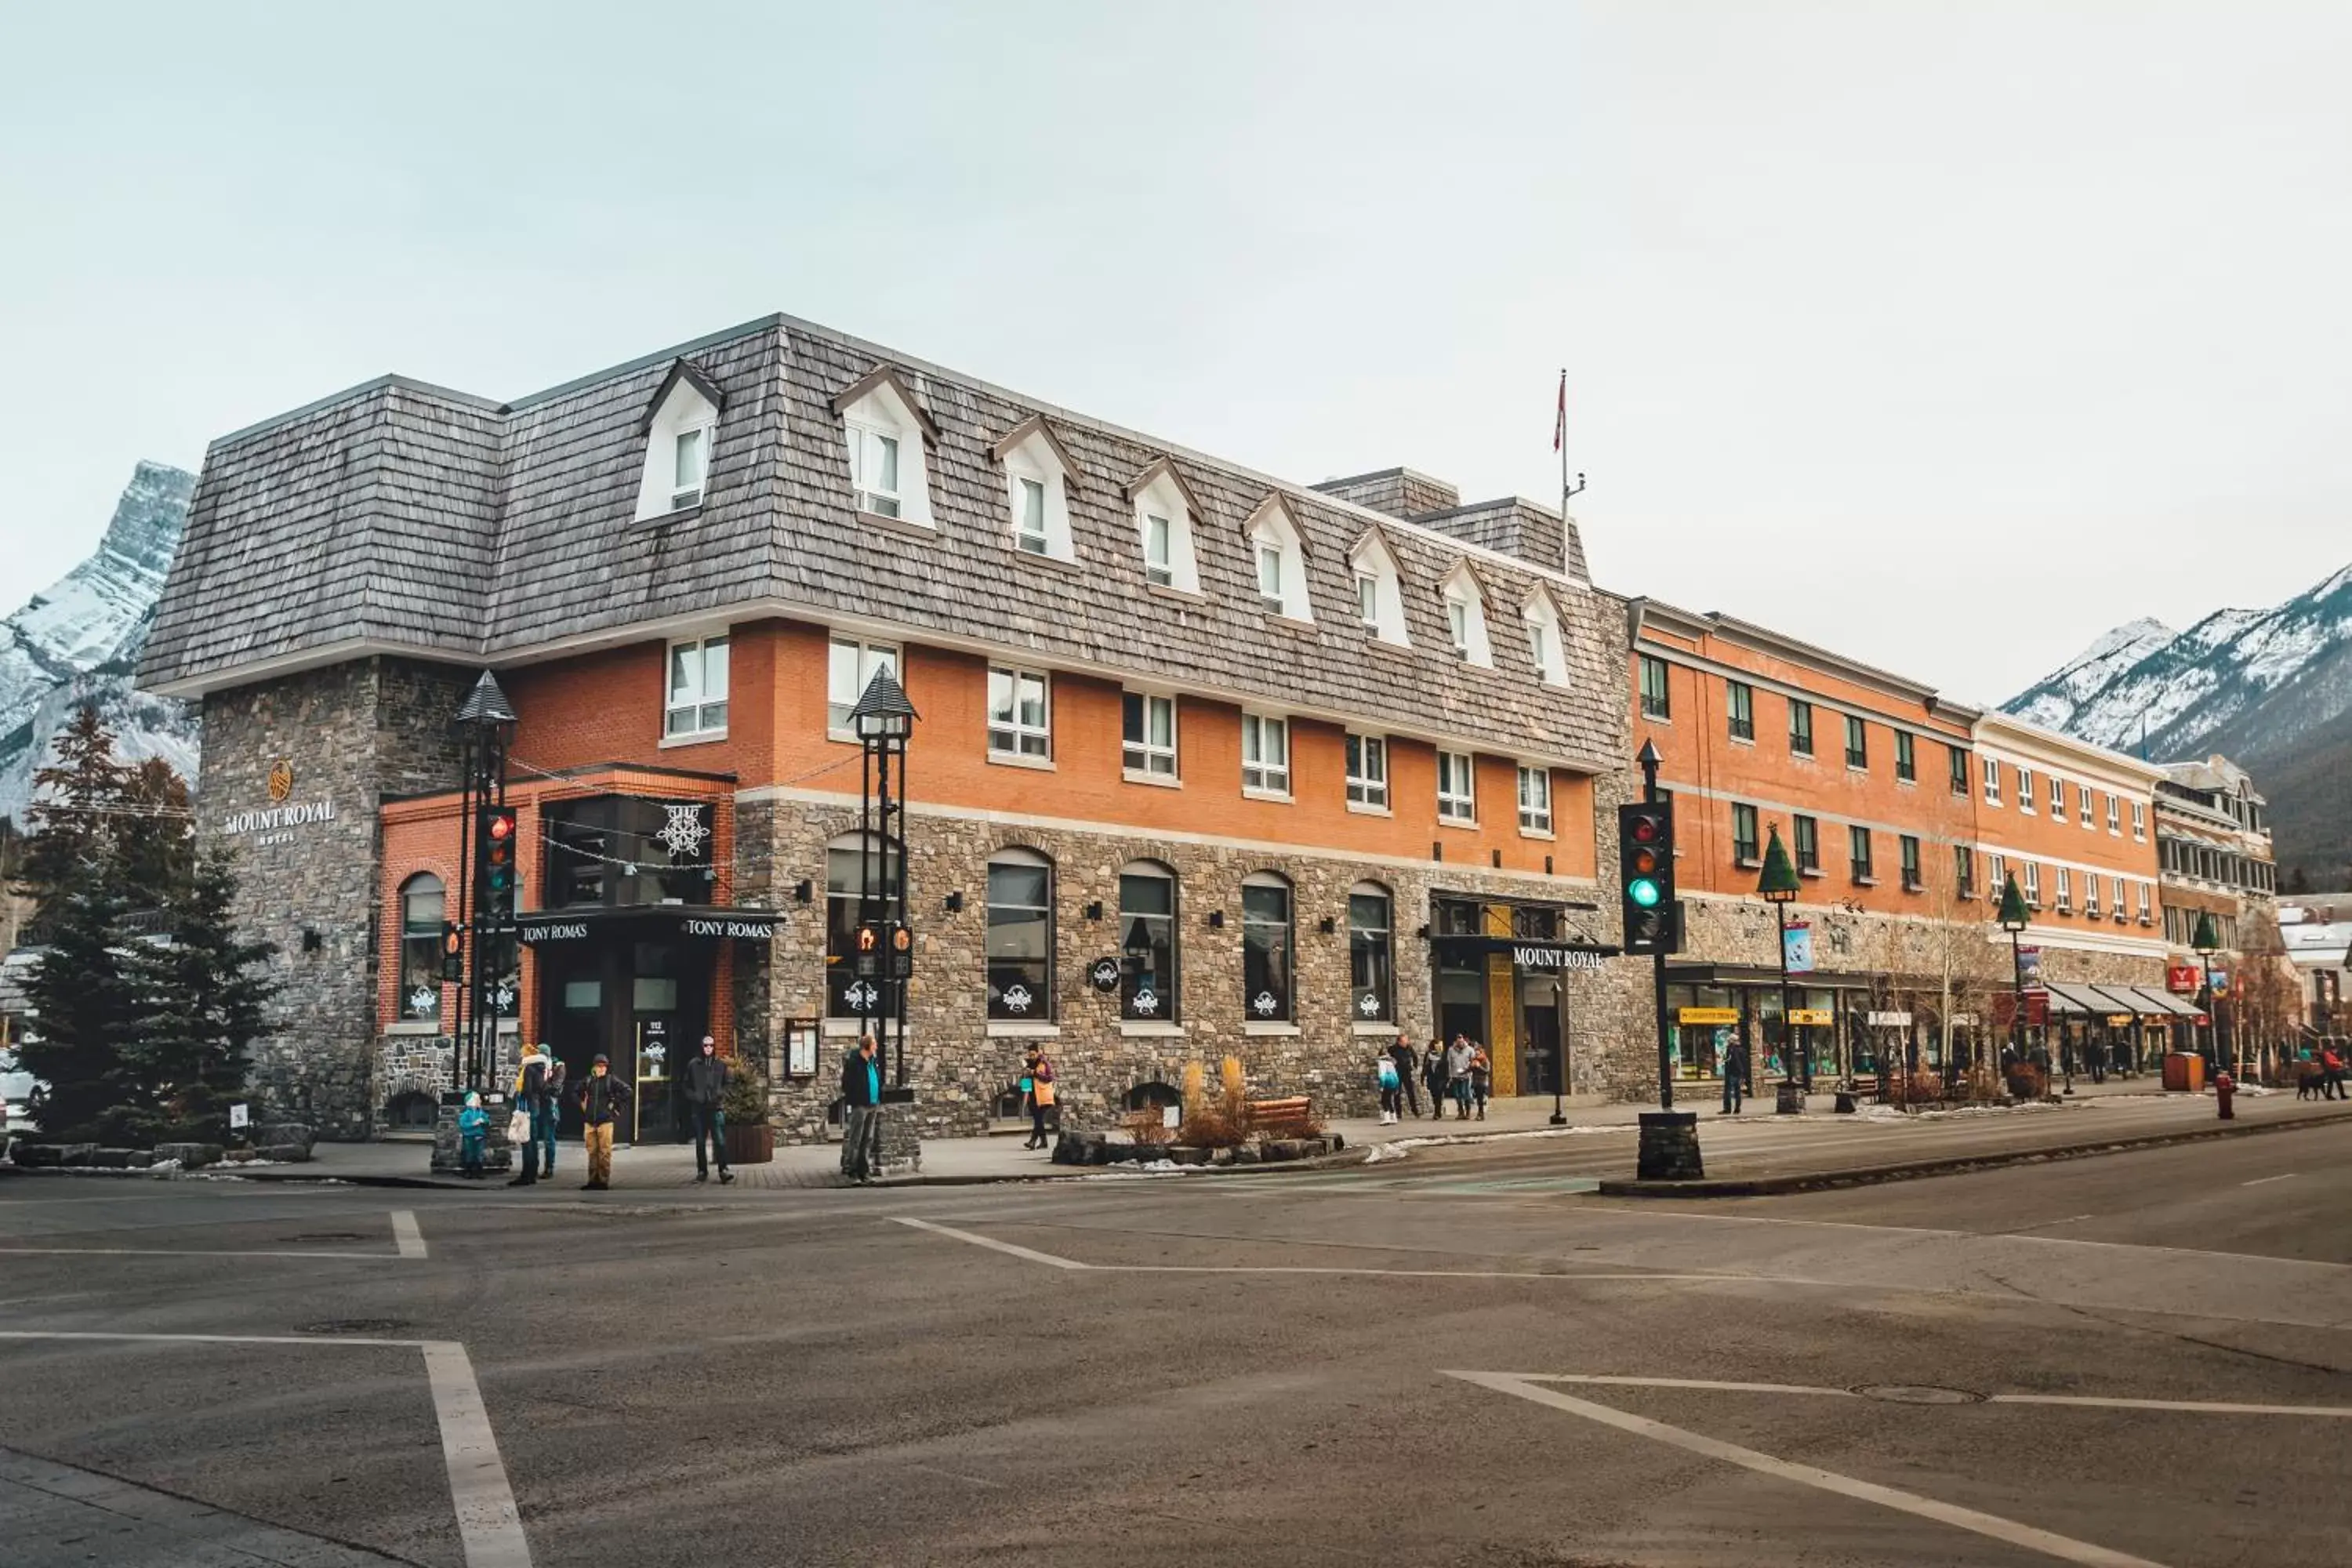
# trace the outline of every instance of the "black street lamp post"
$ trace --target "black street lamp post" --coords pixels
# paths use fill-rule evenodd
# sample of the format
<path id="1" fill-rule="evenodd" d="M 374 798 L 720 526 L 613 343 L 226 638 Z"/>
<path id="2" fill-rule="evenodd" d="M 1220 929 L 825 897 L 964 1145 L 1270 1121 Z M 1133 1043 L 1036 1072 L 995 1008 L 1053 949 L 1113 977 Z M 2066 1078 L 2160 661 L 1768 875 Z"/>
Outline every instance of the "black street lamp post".
<path id="1" fill-rule="evenodd" d="M 1791 1003 L 1787 963 L 1787 909 L 1801 890 L 1800 879 L 1773 824 L 1770 830 L 1758 889 L 1759 897 L 1775 907 L 1778 933 L 1776 957 L 1779 972 L 1783 1050 L 1783 1080 L 1778 1090 L 1777 1113 L 1796 1113 L 1803 1110 L 1804 1100 L 1796 1081 L 1796 1038 L 1791 1019 Z"/>
<path id="2" fill-rule="evenodd" d="M 907 919 L 905 812 L 907 745 L 918 715 L 889 668 L 878 668 L 848 715 L 862 749 L 859 929 L 883 931 L 872 1005 L 878 1049 L 893 1063 L 893 1086 L 903 1091 L 908 1085 L 905 1049 L 906 984 L 911 969 L 912 937 Z"/>
<path id="3" fill-rule="evenodd" d="M 2217 1000 L 2213 994 L 2211 960 L 2213 952 L 2220 946 L 2218 931 L 2210 911 L 2200 911 L 2192 937 L 2191 946 L 2200 955 L 2202 970 L 2203 994 L 2202 1000 L 2207 1018 L 2207 1056 L 2210 1074 L 2220 1070 L 2218 1011 Z"/>
<path id="4" fill-rule="evenodd" d="M 481 1090 L 496 1059 L 498 1022 L 514 999 L 510 975 L 499 972 L 514 936 L 511 928 L 492 930 L 485 881 L 488 846 L 472 841 L 485 809 L 504 805 L 504 777 L 508 742 L 519 717 L 491 673 L 485 669 L 457 710 L 454 723 L 463 733 L 466 766 L 461 802 L 459 865 L 464 868 L 457 919 L 466 934 L 466 984 L 460 987 L 452 1037 L 461 1056 L 460 1074 L 464 1089 Z"/>
<path id="5" fill-rule="evenodd" d="M 2023 998 L 2021 935 L 2030 922 L 2030 914 L 2012 870 L 2006 875 L 1998 910 L 1998 923 L 2010 935 L 2012 950 L 2013 989 L 2012 995 L 2011 1046 L 2016 1059 L 2021 1063 L 2025 1058 L 2024 1034 L 2026 1016 Z"/>

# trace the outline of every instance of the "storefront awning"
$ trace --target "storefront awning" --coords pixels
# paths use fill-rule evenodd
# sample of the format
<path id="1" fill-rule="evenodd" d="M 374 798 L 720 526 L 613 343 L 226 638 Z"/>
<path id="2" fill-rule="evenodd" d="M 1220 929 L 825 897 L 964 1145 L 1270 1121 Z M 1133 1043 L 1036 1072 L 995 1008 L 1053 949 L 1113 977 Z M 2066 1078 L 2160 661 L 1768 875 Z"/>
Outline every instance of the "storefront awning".
<path id="1" fill-rule="evenodd" d="M 2105 1016 L 2119 1010 L 2113 1001 L 2091 987 L 2069 983 L 2045 982 L 2045 987 L 2049 993 L 2051 1011 L 2059 1014 Z"/>
<path id="2" fill-rule="evenodd" d="M 2197 1017 L 2202 1016 L 2193 1004 L 2182 1003 L 2167 993 L 2151 988 L 2136 986 L 2110 985 L 2104 988 L 2107 994 L 2120 1000 L 2134 998 L 2137 1005 L 2134 1009 L 2144 1016 Z"/>
<path id="3" fill-rule="evenodd" d="M 782 928 L 783 914 L 774 910 L 663 904 L 584 908 L 533 911 L 517 916 L 518 938 L 523 944 L 534 947 L 592 942 L 601 940 L 671 941 L 772 940 Z"/>
<path id="4" fill-rule="evenodd" d="M 1669 984 L 1710 986 L 1779 986 L 1782 978 L 1778 967 L 1719 963 L 1676 963 L 1669 962 L 1666 976 Z M 1885 983 L 1886 977 L 1831 972 L 1817 971 L 1790 973 L 1787 978 L 1792 991 L 1809 988 L 1866 991 Z"/>

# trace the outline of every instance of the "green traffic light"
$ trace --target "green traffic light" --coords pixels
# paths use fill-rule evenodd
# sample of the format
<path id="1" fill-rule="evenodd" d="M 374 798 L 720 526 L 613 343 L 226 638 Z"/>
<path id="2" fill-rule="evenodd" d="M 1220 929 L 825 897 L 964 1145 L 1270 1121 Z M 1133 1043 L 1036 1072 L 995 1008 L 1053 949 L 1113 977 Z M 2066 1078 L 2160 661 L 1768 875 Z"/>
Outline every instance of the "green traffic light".
<path id="1" fill-rule="evenodd" d="M 1655 880 L 1644 878 L 1638 878 L 1628 883 L 1627 895 L 1633 903 L 1645 910 L 1655 907 L 1660 902 L 1660 886 Z"/>

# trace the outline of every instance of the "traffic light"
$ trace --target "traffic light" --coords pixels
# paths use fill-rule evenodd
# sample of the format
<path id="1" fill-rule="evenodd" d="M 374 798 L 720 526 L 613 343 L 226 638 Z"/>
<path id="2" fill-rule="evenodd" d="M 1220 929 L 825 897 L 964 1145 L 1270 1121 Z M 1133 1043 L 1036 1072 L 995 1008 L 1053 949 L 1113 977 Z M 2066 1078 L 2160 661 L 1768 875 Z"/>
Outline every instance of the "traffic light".
<path id="1" fill-rule="evenodd" d="M 856 973 L 862 977 L 877 977 L 881 973 L 880 960 L 883 947 L 881 922 L 868 921 L 858 925 L 856 931 Z"/>
<path id="2" fill-rule="evenodd" d="M 1671 953 L 1679 948 L 1674 875 L 1674 804 L 1669 800 L 1622 805 L 1620 808 L 1621 902 L 1624 935 L 1623 949 L 1627 953 Z"/>
<path id="3" fill-rule="evenodd" d="M 464 979 L 463 927 L 456 921 L 445 921 L 442 925 L 441 944 L 441 975 L 446 982 L 460 982 Z"/>
<path id="4" fill-rule="evenodd" d="M 505 806 L 483 807 L 479 818 L 479 852 L 481 871 L 479 924 L 494 931 L 511 926 L 515 917 L 519 848 L 516 812 Z"/>

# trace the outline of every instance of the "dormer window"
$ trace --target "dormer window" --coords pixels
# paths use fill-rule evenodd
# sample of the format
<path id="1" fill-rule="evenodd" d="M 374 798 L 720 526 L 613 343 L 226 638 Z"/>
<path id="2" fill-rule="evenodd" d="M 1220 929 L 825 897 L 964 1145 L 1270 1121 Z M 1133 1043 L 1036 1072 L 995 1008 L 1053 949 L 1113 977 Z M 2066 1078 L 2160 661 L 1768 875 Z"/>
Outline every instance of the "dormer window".
<path id="1" fill-rule="evenodd" d="M 1388 542 L 1377 529 L 1367 532 L 1351 552 L 1350 560 L 1356 582 L 1359 618 L 1375 638 L 1396 647 L 1408 646 L 1399 566 Z"/>
<path id="2" fill-rule="evenodd" d="M 836 395 L 831 407 L 842 418 L 848 474 L 856 509 L 860 514 L 929 528 L 933 524 L 928 481 L 928 449 L 937 444 L 937 427 L 898 372 L 886 365 L 877 367 Z"/>
<path id="3" fill-rule="evenodd" d="M 1539 680 L 1547 685 L 1566 686 L 1568 679 L 1558 610 L 1549 595 L 1538 589 L 1523 606 L 1523 618 L 1528 639 L 1531 660 Z"/>
<path id="4" fill-rule="evenodd" d="M 1250 521 L 1246 531 L 1255 566 L 1256 585 L 1269 613 L 1301 623 L 1313 620 L 1306 575 L 1302 537 L 1285 500 L 1278 494 L 1268 497 Z"/>
<path id="5" fill-rule="evenodd" d="M 1441 589 L 1451 640 L 1457 653 L 1467 662 L 1485 668 L 1492 668 L 1493 658 L 1486 619 L 1483 592 L 1466 563 L 1458 563 L 1442 583 Z"/>
<path id="6" fill-rule="evenodd" d="M 1068 485 L 1081 472 L 1076 463 L 1043 416 L 1031 416 L 998 441 L 992 451 L 1005 470 L 1013 546 L 1021 553 L 1068 562 L 1076 560 L 1068 509 Z"/>
<path id="7" fill-rule="evenodd" d="M 688 361 L 677 360 L 651 399 L 639 425 L 646 445 L 635 517 L 638 521 L 688 510 L 702 504 L 707 493 L 711 452 L 723 395 L 716 383 Z"/>
<path id="8" fill-rule="evenodd" d="M 1128 480 L 1123 491 L 1134 508 L 1140 541 L 1145 581 L 1151 585 L 1190 593 L 1199 592 L 1193 542 L 1193 522 L 1202 513 L 1198 504 L 1169 459 L 1161 457 Z"/>

